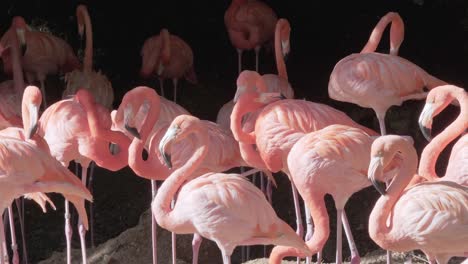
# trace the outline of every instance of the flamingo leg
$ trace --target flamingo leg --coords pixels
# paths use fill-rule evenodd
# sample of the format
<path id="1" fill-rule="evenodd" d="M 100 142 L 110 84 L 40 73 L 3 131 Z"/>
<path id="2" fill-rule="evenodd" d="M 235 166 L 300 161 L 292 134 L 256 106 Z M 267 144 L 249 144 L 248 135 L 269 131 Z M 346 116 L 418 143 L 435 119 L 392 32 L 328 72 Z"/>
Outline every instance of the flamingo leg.
<path id="1" fill-rule="evenodd" d="M 237 49 L 238 57 L 238 74 L 240 74 L 242 70 L 242 49 Z"/>
<path id="2" fill-rule="evenodd" d="M 11 242 L 11 247 L 13 255 L 12 259 L 12 263 L 15 264 L 19 264 L 18 246 L 17 243 L 15 229 L 15 225 L 13 215 L 13 211 L 11 206 L 9 206 L 8 209 L 8 215 L 10 228 Z"/>
<path id="3" fill-rule="evenodd" d="M 231 261 L 230 256 L 223 253 L 223 264 L 231 264 Z"/>
<path id="4" fill-rule="evenodd" d="M 195 233 L 194 234 L 192 242 L 192 249 L 193 255 L 192 260 L 192 264 L 198 264 L 198 262 L 199 250 L 202 242 L 202 238 L 199 234 Z"/>
<path id="5" fill-rule="evenodd" d="M 93 248 L 95 247 L 94 238 L 94 216 L 93 203 L 90 203 L 89 205 L 90 215 L 89 220 L 90 218 L 90 237 L 91 247 Z M 95 163 L 93 162 L 91 162 L 90 166 L 90 170 L 88 184 L 88 188 L 91 194 L 93 194 L 93 187 L 92 189 L 93 178 L 95 167 Z"/>
<path id="6" fill-rule="evenodd" d="M 250 246 L 241 246 L 241 258 L 242 262 L 244 262 L 248 260 L 248 255 L 247 251 L 249 247 Z M 241 174 L 243 174 L 245 171 L 245 167 L 241 166 L 240 169 Z M 255 184 L 253 177 L 252 179 L 252 183 Z M 243 51 L 238 49 L 238 51 L 242 52 Z"/>
<path id="7" fill-rule="evenodd" d="M 171 234 L 172 242 L 172 264 L 176 264 L 177 260 L 176 251 L 176 235 L 173 231 Z M 171 209 L 173 208 L 175 204 L 175 200 L 173 199 L 171 203 Z"/>
<path id="8" fill-rule="evenodd" d="M 43 106 L 43 110 L 44 110 L 48 107 L 46 97 L 47 99 L 46 95 L 45 86 L 45 78 L 41 77 L 39 77 L 40 85 L 42 87 L 40 87 L 42 94 L 43 100 L 43 104 L 40 104 Z"/>
<path id="9" fill-rule="evenodd" d="M 70 222 L 70 216 L 69 201 L 67 200 L 65 200 L 65 228 L 66 244 L 67 260 L 67 264 L 71 264 L 71 240 L 73 233 Z"/>
<path id="10" fill-rule="evenodd" d="M 384 110 L 383 112 L 379 111 L 375 111 L 378 119 L 381 135 L 386 135 L 385 116 L 386 112 Z"/>
<path id="11" fill-rule="evenodd" d="M 164 94 L 164 86 L 163 88 L 164 80 L 161 78 L 159 78 L 160 86 L 161 96 L 164 97 L 165 97 Z"/>
<path id="12" fill-rule="evenodd" d="M 302 218 L 300 210 L 299 197 L 298 193 L 293 181 L 291 179 L 288 174 L 289 179 L 290 179 L 293 197 L 295 211 L 296 213 L 296 222 L 297 228 L 296 233 L 300 236 L 298 237 L 303 237 L 304 233 L 304 229 L 302 221 Z M 300 258 L 298 256 L 297 260 L 297 264 L 301 263 L 300 262 Z"/>
<path id="13" fill-rule="evenodd" d="M 337 214 L 337 219 L 336 223 L 337 229 L 336 248 L 336 264 L 341 264 L 342 262 L 342 219 L 343 209 L 338 209 L 336 210 Z"/>
<path id="14" fill-rule="evenodd" d="M 259 72 L 259 54 L 261 46 L 256 46 L 255 49 L 255 64 L 256 66 L 255 65 L 256 72 Z"/>
<path id="15" fill-rule="evenodd" d="M 8 257 L 7 253 L 5 236 L 3 220 L 3 216 L 0 216 L 0 264 L 3 264 L 8 263 Z"/>
<path id="16" fill-rule="evenodd" d="M 309 208 L 306 205 L 305 208 L 306 227 L 305 241 L 309 241 L 312 237 L 313 233 L 313 224 L 312 219 Z M 310 264 L 311 263 L 311 259 L 312 258 L 308 257 L 306 259 L 306 264 Z"/>
<path id="17" fill-rule="evenodd" d="M 24 224 L 24 198 L 21 197 L 20 199 L 15 199 L 15 201 L 17 208 L 18 212 L 22 212 L 18 214 L 19 218 L 21 235 L 22 239 L 23 253 L 23 259 L 24 263 L 28 263 L 26 243 L 25 231 Z"/>
<path id="18" fill-rule="evenodd" d="M 173 78 L 173 84 L 174 94 L 173 92 L 174 100 L 172 101 L 176 102 L 177 96 L 177 90 L 178 80 L 177 78 Z"/>
<path id="19" fill-rule="evenodd" d="M 79 232 L 80 240 L 82 255 L 82 263 L 85 264 L 87 263 L 86 248 L 86 241 L 85 237 L 86 235 L 86 230 L 83 225 L 81 217 L 79 217 L 78 224 L 78 228 Z M 86 186 L 87 176 L 87 172 L 89 165 L 89 163 L 82 163 L 82 179 L 81 179 L 84 186 Z"/>
<path id="20" fill-rule="evenodd" d="M 157 264 L 157 227 L 155 218 L 154 218 L 152 213 L 151 212 L 152 226 L 152 246 L 153 260 L 153 264 Z M 151 201 L 153 200 L 156 195 L 157 191 L 157 184 L 155 180 L 151 180 L 151 187 L 152 197 Z"/>
<path id="21" fill-rule="evenodd" d="M 350 248 L 351 256 L 351 264 L 356 264 L 360 263 L 360 258 L 359 253 L 356 246 L 347 217 L 345 212 L 343 209 L 342 216 L 341 222 L 342 221 L 345 232 L 345 234 L 347 238 L 348 244 Z"/>

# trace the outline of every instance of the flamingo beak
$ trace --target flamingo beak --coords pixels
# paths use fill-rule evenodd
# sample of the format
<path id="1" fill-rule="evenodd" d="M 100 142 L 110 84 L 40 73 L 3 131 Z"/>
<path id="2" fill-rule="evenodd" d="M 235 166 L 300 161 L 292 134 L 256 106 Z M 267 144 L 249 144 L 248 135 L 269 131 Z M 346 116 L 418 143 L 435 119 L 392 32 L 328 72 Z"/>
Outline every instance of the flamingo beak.
<path id="1" fill-rule="evenodd" d="M 124 127 L 130 134 L 138 139 L 142 139 L 141 138 L 140 134 L 137 129 L 129 124 L 130 118 L 131 117 L 133 112 L 132 107 L 133 106 L 129 105 L 124 109 Z"/>
<path id="2" fill-rule="evenodd" d="M 39 106 L 35 104 L 30 104 L 29 108 L 29 112 L 30 118 L 29 120 L 30 122 L 28 131 L 25 132 L 27 133 L 26 135 L 27 139 L 31 139 L 33 135 L 37 132 L 38 126 L 38 120 Z"/>
<path id="3" fill-rule="evenodd" d="M 420 115 L 418 122 L 421 131 L 423 135 L 426 139 L 427 141 L 431 141 L 432 137 L 431 135 L 432 121 L 432 117 L 434 112 L 434 108 L 432 103 L 426 103 Z"/>
<path id="4" fill-rule="evenodd" d="M 288 59 L 290 50 L 290 45 L 289 40 L 285 41 L 281 41 L 281 48 L 284 60 L 286 61 Z"/>
<path id="5" fill-rule="evenodd" d="M 234 104 L 235 103 L 237 102 L 239 98 L 246 89 L 246 87 L 241 85 L 242 86 L 237 86 L 237 89 L 233 99 Z"/>
<path id="6" fill-rule="evenodd" d="M 26 41 L 25 33 L 24 29 L 17 29 L 16 31 L 17 35 L 20 45 L 21 56 L 24 56 L 26 52 L 27 48 Z"/>
<path id="7" fill-rule="evenodd" d="M 386 188 L 384 183 L 378 180 L 376 180 L 382 178 L 383 172 L 383 166 L 382 157 L 372 157 L 370 163 L 368 171 L 368 178 L 371 182 L 374 187 L 382 196 L 386 196 Z"/>
<path id="8" fill-rule="evenodd" d="M 157 73 L 159 76 L 162 74 L 165 68 L 162 62 L 160 62 L 158 66 Z"/>
<path id="9" fill-rule="evenodd" d="M 169 128 L 168 129 L 163 137 L 160 142 L 159 147 L 159 151 L 166 165 L 169 169 L 172 169 L 172 164 L 170 152 L 170 149 L 172 145 L 172 141 L 174 140 L 178 133 L 179 129 L 177 126 L 173 126 Z"/>

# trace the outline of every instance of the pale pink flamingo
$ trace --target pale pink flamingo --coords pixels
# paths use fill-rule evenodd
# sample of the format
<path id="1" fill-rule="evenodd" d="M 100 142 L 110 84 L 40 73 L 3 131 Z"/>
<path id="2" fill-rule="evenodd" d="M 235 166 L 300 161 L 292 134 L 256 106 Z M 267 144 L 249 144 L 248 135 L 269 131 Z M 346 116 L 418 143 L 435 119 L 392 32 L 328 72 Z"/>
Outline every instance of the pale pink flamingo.
<path id="1" fill-rule="evenodd" d="M 468 126 L 468 94 L 463 88 L 452 85 L 445 85 L 432 89 L 428 94 L 425 105 L 421 113 L 419 120 L 419 124 L 424 136 L 431 142 L 422 150 L 418 174 L 429 180 L 446 180 L 453 181 L 464 186 L 468 186 L 468 158 L 466 150 L 468 145 L 468 136 L 466 133 Z M 453 100 L 457 100 L 460 106 L 460 115 L 438 135 L 431 139 L 431 131 L 433 118 L 445 109 Z M 437 159 L 446 146 L 460 135 L 462 136 L 453 147 L 446 170 L 445 176 L 439 178 L 435 170 Z"/>
<path id="2" fill-rule="evenodd" d="M 47 142 L 54 157 L 62 163 L 64 167 L 68 167 L 70 161 L 74 161 L 81 164 L 82 170 L 82 181 L 86 185 L 87 171 L 90 162 L 93 161 L 99 166 L 114 171 L 118 170 L 124 167 L 128 164 L 128 148 L 130 141 L 125 135 L 118 131 L 110 131 L 111 123 L 110 115 L 107 109 L 100 105 L 94 103 L 94 99 L 91 93 L 84 89 L 78 91 L 74 97 L 57 102 L 47 108 L 41 116 L 37 133 L 43 137 Z M 65 231 L 67 242 L 67 263 L 71 263 L 71 240 L 72 232 L 70 224 L 70 218 L 68 202 L 66 199 L 65 204 Z M 86 263 L 86 253 L 85 230 L 80 219 L 79 224 L 79 231 L 82 251 L 83 263 Z M 118 144 L 120 150 L 118 154 L 112 155 L 109 151 L 109 141 Z"/>
<path id="3" fill-rule="evenodd" d="M 315 231 L 310 240 L 306 242 L 312 254 L 322 251 L 330 233 L 329 219 L 324 199 L 326 194 L 330 194 L 334 199 L 337 215 L 336 263 L 342 263 L 342 228 L 341 224 L 345 206 L 349 198 L 356 192 L 371 185 L 366 174 L 370 159 L 370 147 L 375 137 L 371 137 L 361 129 L 342 125 L 330 125 L 320 130 L 306 134 L 294 144 L 287 158 L 291 179 L 312 215 L 312 219 L 315 226 Z M 280 263 L 285 256 L 298 256 L 298 252 L 295 248 L 291 248 L 278 246 L 274 248 L 270 255 L 269 263 Z M 353 258 L 350 263 L 359 263 L 359 258 Z M 351 230 L 345 230 L 349 235 L 348 239 L 352 239 Z M 355 245 L 350 240 L 349 245 Z"/>
<path id="4" fill-rule="evenodd" d="M 424 87 L 431 89 L 435 87 L 446 83 L 429 74 L 420 67 L 401 57 L 397 56 L 398 51 L 404 36 L 404 26 L 402 20 L 398 13 L 390 12 L 383 17 L 373 30 L 368 42 L 361 52 L 352 54 L 340 60 L 335 66 L 330 76 L 328 87 L 328 93 L 331 99 L 346 102 L 350 102 L 366 108 L 372 108 L 375 112 L 379 122 L 381 135 L 386 135 L 385 118 L 386 111 L 394 105 L 400 106 L 405 100 L 420 100 L 426 98 L 427 93 L 424 91 Z M 390 37 L 390 55 L 375 52 L 385 28 L 391 22 Z"/>
<path id="5" fill-rule="evenodd" d="M 234 108 L 231 118 L 231 129 L 237 141 L 249 144 L 255 144 L 257 148 L 257 152 L 250 146 L 250 150 L 245 152 L 250 153 L 250 158 L 259 163 L 263 162 L 267 169 L 272 172 L 276 172 L 283 171 L 290 178 L 290 173 L 286 161 L 287 157 L 292 146 L 306 133 L 312 132 L 333 124 L 340 124 L 355 127 L 362 129 L 370 135 L 378 135 L 374 131 L 360 125 L 355 122 L 344 113 L 329 106 L 323 104 L 315 103 L 303 100 L 287 99 L 271 103 L 264 107 L 260 112 L 255 122 L 255 129 L 250 132 L 244 131 L 241 126 L 241 120 L 244 114 L 257 111 L 262 106 L 258 104 L 258 93 L 247 93 L 240 97 Z M 297 231 L 302 237 L 303 231 L 298 196 L 294 184 L 291 184 L 292 188 L 297 220 Z M 307 222 L 307 228 L 306 241 L 312 236 L 312 224 L 310 221 L 310 213 L 306 212 Z M 257 85 L 261 86 L 265 85 L 261 78 L 257 78 Z M 352 251 L 352 258 L 359 258 L 357 251 Z M 249 158 L 243 157 L 249 164 Z M 345 225 L 348 224 L 345 218 Z"/>
<path id="6" fill-rule="evenodd" d="M 436 260 L 440 264 L 446 264 L 452 256 L 468 256 L 468 199 L 468 188 L 450 181 L 428 182 L 422 183 L 406 188 L 416 172 L 418 159 L 412 138 L 392 135 L 378 137 L 373 143 L 371 149 L 371 160 L 367 176 L 382 195 L 376 203 L 369 217 L 369 234 L 373 241 L 383 248 L 388 250 L 401 252 L 419 249 L 425 253 L 429 260 Z M 382 172 L 395 158 L 401 160 L 400 165 L 397 169 L 397 173 L 385 191 L 378 182 L 390 180 Z"/>
<path id="7" fill-rule="evenodd" d="M 255 58 L 256 62 L 255 69 L 258 73 L 259 63 L 259 52 L 262 45 L 265 45 L 273 40 L 276 22 L 278 18 L 274 11 L 267 5 L 263 2 L 258 0 L 233 0 L 224 14 L 224 23 L 226 28 L 232 45 L 236 48 L 238 55 L 238 74 L 240 74 L 242 67 L 242 54 L 243 50 L 255 50 Z"/>
<path id="8" fill-rule="evenodd" d="M 278 217 L 262 192 L 239 174 L 208 173 L 191 180 L 195 172 L 207 158 L 211 144 L 208 130 L 198 118 L 191 116 L 183 116 L 175 119 L 159 144 L 160 153 L 168 167 L 172 169 L 172 151 L 177 141 L 190 137 L 191 135 L 196 137 L 196 150 L 182 167 L 173 170 L 169 178 L 164 181 L 152 204 L 152 212 L 158 223 L 167 230 L 181 234 L 195 233 L 216 242 L 222 253 L 224 264 L 230 263 L 230 257 L 235 247 L 239 245 L 267 244 L 286 245 L 295 247 L 303 251 L 305 255 L 309 255 L 309 251 L 305 245 L 304 241 L 294 233 L 293 229 Z M 171 204 L 177 192 L 177 199 L 172 209 Z"/>
<path id="9" fill-rule="evenodd" d="M 290 53 L 290 31 L 291 29 L 288 20 L 281 18 L 276 22 L 274 44 L 275 52 L 275 56 L 278 75 L 274 74 L 264 74 L 262 77 L 266 84 L 267 91 L 274 92 L 281 92 L 285 97 L 290 99 L 294 98 L 294 92 L 288 81 L 288 77 L 284 58 Z M 249 80 L 253 80 L 248 76 L 252 74 L 252 71 L 244 71 L 240 72 L 236 82 L 237 86 L 236 92 L 233 100 L 231 100 L 222 106 L 218 113 L 216 122 L 229 130 L 230 128 L 230 116 L 235 103 L 241 94 L 247 91 L 256 90 L 255 84 Z"/>
<path id="10" fill-rule="evenodd" d="M 62 94 L 62 98 L 64 99 L 71 95 L 75 94 L 77 90 L 82 88 L 89 89 L 95 98 L 96 102 L 111 110 L 113 106 L 114 96 L 114 92 L 111 83 L 107 77 L 99 71 L 97 72 L 93 70 L 93 35 L 91 19 L 85 5 L 79 5 L 76 10 L 76 13 L 78 25 L 78 33 L 82 39 L 84 32 L 86 35 L 86 43 L 82 69 L 77 69 L 69 72 L 65 75 L 66 87 Z"/>
<path id="11" fill-rule="evenodd" d="M 82 183 L 70 172 L 52 157 L 37 147 L 25 141 L 7 137 L 0 137 L 0 169 L 4 173 L 0 180 L 0 211 L 2 211 L 15 199 L 26 193 L 49 192 L 56 192 L 61 193 L 74 204 L 84 224 L 84 228 L 88 228 L 88 221 L 84 204 L 84 198 L 92 202 L 92 196 Z M 5 240 L 3 229 L 3 220 L 0 216 L 0 245 L 2 245 Z M 4 264 L 4 247 L 0 246 L 0 263 Z"/>
<path id="12" fill-rule="evenodd" d="M 47 75 L 53 74 L 64 73 L 71 71 L 80 67 L 80 63 L 69 44 L 64 40 L 49 33 L 42 32 L 31 30 L 22 17 L 17 16 L 12 18 L 12 24 L 9 30 L 1 38 L 0 42 L 4 47 L 8 46 L 15 37 L 17 35 L 21 45 L 22 57 L 22 63 L 28 82 L 31 83 L 35 80 L 39 80 L 44 102 L 44 107 L 47 107 L 45 88 L 44 84 Z M 4 68 L 7 73 L 11 73 L 11 62 L 9 56 L 2 56 L 4 63 Z"/>
<path id="13" fill-rule="evenodd" d="M 190 83 L 195 84 L 198 82 L 194 67 L 193 56 L 193 52 L 190 46 L 184 40 L 177 36 L 169 33 L 168 29 L 162 28 L 159 35 L 148 38 L 144 43 L 141 50 L 142 62 L 140 73 L 142 77 L 147 78 L 155 74 L 159 77 L 160 83 L 161 94 L 164 98 L 164 92 L 163 85 L 164 79 L 170 78 L 173 82 L 174 98 L 174 102 L 176 102 L 177 94 L 177 86 L 179 78 L 184 78 Z"/>

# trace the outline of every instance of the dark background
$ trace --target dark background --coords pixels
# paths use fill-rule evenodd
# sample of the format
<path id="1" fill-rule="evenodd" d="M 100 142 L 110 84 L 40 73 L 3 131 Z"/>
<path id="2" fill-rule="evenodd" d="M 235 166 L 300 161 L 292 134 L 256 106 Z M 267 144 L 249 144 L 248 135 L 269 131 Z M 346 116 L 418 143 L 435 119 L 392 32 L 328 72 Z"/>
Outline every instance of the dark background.
<path id="1" fill-rule="evenodd" d="M 78 4 L 86 4 L 92 20 L 94 35 L 94 67 L 107 75 L 113 84 L 115 95 L 114 107 L 117 107 L 123 94 L 135 86 L 145 84 L 157 88 L 158 80 L 141 80 L 138 75 L 141 62 L 140 49 L 145 39 L 156 34 L 164 27 L 185 40 L 193 48 L 195 68 L 200 83 L 195 86 L 183 81 L 179 82 L 178 102 L 193 114 L 203 119 L 215 120 L 218 109 L 234 96 L 237 73 L 237 53 L 230 43 L 224 25 L 223 18 L 230 1 L 116 1 L 2 0 L 0 4 L 0 33 L 6 31 L 13 16 L 20 15 L 30 24 L 49 30 L 67 40 L 78 53 L 80 46 L 77 35 L 75 9 Z M 289 80 L 298 98 L 326 103 L 346 112 L 360 123 L 378 130 L 378 124 L 372 110 L 360 108 L 352 104 L 333 101 L 328 98 L 327 89 L 328 78 L 336 62 L 349 54 L 359 52 L 366 43 L 371 31 L 380 18 L 390 11 L 398 12 L 405 22 L 405 39 L 400 49 L 399 55 L 417 64 L 431 74 L 450 83 L 464 87 L 468 85 L 468 0 L 453 0 L 413 1 L 409 0 L 327 1 L 264 1 L 273 8 L 279 17 L 287 18 L 291 24 L 291 53 L 287 62 Z M 114 174 L 97 168 L 95 182 L 95 196 L 96 242 L 100 243 L 135 225 L 141 212 L 149 207 L 149 183 L 133 175 L 130 169 L 126 168 Z M 64 249 L 63 221 L 62 200 L 55 199 L 59 210 L 44 215 L 34 206 L 27 206 L 27 228 L 31 261 L 35 262 L 48 256 L 52 250 Z M 367 217 L 378 195 L 372 188 L 353 196 L 348 204 L 347 209 L 361 255 L 378 248 L 367 236 Z M 425 144 L 417 128 L 417 119 L 424 103 L 412 101 L 390 109 L 387 119 L 388 133 L 409 134 L 415 137 L 418 152 Z M 281 185 L 275 199 L 280 203 L 275 205 L 279 215 L 295 227 L 289 186 L 283 176 L 276 176 Z M 52 76 L 48 79 L 49 103 L 59 100 L 63 87 L 60 79 Z M 260 73 L 276 73 L 273 55 L 262 50 L 260 60 Z M 451 107 L 435 120 L 435 132 L 456 117 L 457 109 Z M 244 69 L 254 69 L 254 52 L 244 52 Z M 325 254 L 330 261 L 334 259 L 334 226 Z M 379 52 L 388 52 L 388 37 L 386 32 L 378 49 Z M 328 198 L 330 218 L 334 225 L 334 205 Z M 166 94 L 171 95 L 172 84 L 168 81 L 166 85 Z M 437 170 L 443 170 L 447 150 Z M 344 252 L 348 255 L 345 243 Z M 76 231 L 74 237 L 78 243 Z"/>

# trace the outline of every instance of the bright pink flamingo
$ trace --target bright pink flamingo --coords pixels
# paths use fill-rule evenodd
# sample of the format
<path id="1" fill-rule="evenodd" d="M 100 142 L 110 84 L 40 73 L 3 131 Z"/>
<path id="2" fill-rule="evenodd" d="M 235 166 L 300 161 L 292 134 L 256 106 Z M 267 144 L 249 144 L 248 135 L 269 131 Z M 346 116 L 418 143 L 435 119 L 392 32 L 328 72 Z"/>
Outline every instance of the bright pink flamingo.
<path id="1" fill-rule="evenodd" d="M 306 256 L 310 253 L 301 238 L 296 235 L 290 226 L 278 217 L 262 192 L 239 174 L 208 173 L 191 180 L 196 170 L 207 160 L 212 144 L 206 126 L 195 117 L 191 116 L 183 116 L 175 119 L 159 144 L 160 153 L 168 167 L 172 169 L 172 151 L 177 141 L 194 136 L 196 137 L 196 150 L 182 167 L 174 170 L 169 178 L 164 181 L 152 204 L 152 212 L 158 223 L 165 229 L 182 234 L 195 233 L 216 242 L 222 253 L 224 264 L 230 263 L 230 257 L 236 245 L 272 244 L 293 246 L 303 251 Z M 177 201 L 171 209 L 171 202 L 175 197 L 177 192 Z"/>
<path id="2" fill-rule="evenodd" d="M 192 84 L 198 83 L 196 74 L 194 70 L 193 61 L 193 53 L 191 48 L 184 40 L 177 36 L 169 33 L 168 29 L 164 28 L 160 30 L 160 34 L 149 38 L 145 41 L 141 50 L 142 62 L 140 73 L 142 77 L 147 78 L 154 74 L 155 74 L 159 77 L 160 83 L 161 94 L 164 98 L 164 92 L 163 85 L 164 79 L 171 78 L 173 82 L 174 90 L 174 102 L 176 102 L 177 94 L 177 89 L 178 79 L 183 77 Z"/>
<path id="3" fill-rule="evenodd" d="M 0 170 L 4 172 L 3 176 L 0 180 L 0 211 L 2 211 L 16 198 L 26 193 L 47 192 L 56 192 L 61 193 L 74 204 L 84 224 L 84 228 L 88 228 L 88 221 L 84 205 L 84 199 L 91 201 L 93 197 L 77 178 L 52 157 L 37 147 L 27 142 L 13 138 L 7 137 L 0 137 Z M 5 241 L 3 230 L 3 220 L 0 216 L 0 245 Z M 4 263 L 3 255 L 4 257 L 3 246 L 0 247 L 0 264 Z"/>
<path id="4" fill-rule="evenodd" d="M 377 133 L 356 123 L 344 113 L 329 106 L 322 104 L 310 102 L 304 100 L 286 99 L 271 103 L 264 107 L 258 115 L 255 124 L 255 129 L 248 133 L 243 130 L 240 122 L 245 113 L 254 112 L 262 106 L 258 104 L 258 93 L 247 93 L 240 97 L 234 108 L 231 118 L 231 129 L 237 141 L 249 144 L 255 144 L 257 148 L 258 152 L 254 151 L 252 146 L 248 152 L 257 163 L 263 161 L 268 170 L 275 172 L 284 171 L 291 179 L 289 169 L 286 162 L 287 157 L 292 146 L 306 133 L 312 132 L 333 124 L 340 124 L 355 127 L 362 129 L 370 135 L 377 135 Z M 292 185 L 293 195 L 295 206 L 297 221 L 297 232 L 302 236 L 303 230 L 297 193 L 293 183 Z M 312 236 L 312 224 L 310 221 L 310 213 L 306 212 L 308 219 L 306 241 Z M 261 78 L 257 78 L 257 85 L 261 86 L 265 85 Z M 357 251 L 352 253 L 352 257 L 359 257 Z M 245 157 L 244 158 L 249 164 L 249 159 Z"/>
<path id="5" fill-rule="evenodd" d="M 446 83 L 429 74 L 418 66 L 403 58 L 396 55 L 403 40 L 404 32 L 404 26 L 402 20 L 398 13 L 388 12 L 379 22 L 374 29 L 367 44 L 361 52 L 349 55 L 338 62 L 335 66 L 330 76 L 328 87 L 329 97 L 335 100 L 353 103 L 366 108 L 372 108 L 375 112 L 379 121 L 380 130 L 382 135 L 386 134 L 385 119 L 386 111 L 393 105 L 401 105 L 404 101 L 416 99 L 418 100 L 426 98 L 427 93 L 422 89 L 425 87 L 431 89 L 435 87 Z M 390 38 L 390 55 L 375 52 L 385 28 L 391 21 Z"/>
<path id="6" fill-rule="evenodd" d="M 464 186 L 468 186 L 468 171 L 466 149 L 468 145 L 468 136 L 465 131 L 468 127 L 468 94 L 463 88 L 451 85 L 446 85 L 437 87 L 430 91 L 426 99 L 426 103 L 421 113 L 419 120 L 419 124 L 424 136 L 431 142 L 422 150 L 418 174 L 429 180 L 446 180 L 453 181 Z M 431 131 L 433 118 L 445 109 L 453 100 L 457 100 L 460 105 L 460 113 L 458 117 L 437 136 L 431 139 Z M 435 170 L 437 159 L 444 148 L 452 141 L 462 134 L 464 134 L 453 147 L 450 157 L 445 176 L 440 179 Z"/>
<path id="7" fill-rule="evenodd" d="M 85 5 L 79 5 L 76 10 L 76 13 L 78 25 L 78 33 L 82 39 L 84 32 L 86 33 L 86 44 L 83 62 L 83 68 L 68 72 L 65 76 L 66 88 L 63 92 L 62 97 L 64 99 L 71 95 L 75 94 L 77 90 L 82 88 L 89 89 L 95 98 L 96 102 L 111 110 L 113 105 L 114 95 L 112 85 L 108 78 L 100 72 L 93 71 L 93 37 L 91 20 L 87 9 Z"/>
<path id="8" fill-rule="evenodd" d="M 124 167 L 128 164 L 128 148 L 130 141 L 125 135 L 118 131 L 110 131 L 111 123 L 110 115 L 107 109 L 100 105 L 95 105 L 93 96 L 86 89 L 80 89 L 73 98 L 62 100 L 53 104 L 44 111 L 39 121 L 38 134 L 42 136 L 47 142 L 50 148 L 52 155 L 63 164 L 63 166 L 68 167 L 69 162 L 73 160 L 81 164 L 82 170 L 82 181 L 86 185 L 87 171 L 90 162 L 93 161 L 99 166 L 114 171 L 118 170 Z M 67 263 L 71 263 L 71 240 L 72 232 L 70 224 L 70 219 L 68 201 L 65 204 L 65 230 L 67 241 Z M 86 263 L 86 253 L 85 230 L 80 219 L 79 224 L 79 231 L 82 251 L 83 263 Z M 109 151 L 109 142 L 115 143 L 119 146 L 120 152 L 113 156 Z"/>
<path id="9" fill-rule="evenodd" d="M 224 22 L 232 45 L 236 48 L 238 55 L 238 73 L 240 74 L 242 67 L 242 54 L 243 50 L 250 50 L 255 49 L 256 64 L 255 69 L 258 73 L 259 59 L 259 53 L 261 46 L 272 40 L 274 36 L 275 26 L 277 21 L 277 17 L 274 11 L 267 5 L 263 2 L 256 0 L 233 0 L 224 15 Z"/>
<path id="10" fill-rule="evenodd" d="M 419 249 L 425 253 L 430 261 L 434 259 L 440 264 L 445 264 L 453 256 L 468 256 L 468 228 L 468 188 L 450 181 L 429 182 L 421 183 L 405 189 L 415 174 L 418 162 L 416 151 L 412 145 L 412 138 L 393 135 L 378 137 L 373 143 L 371 149 L 371 160 L 368 172 L 368 176 L 376 188 L 382 195 L 376 203 L 370 215 L 368 228 L 370 237 L 381 247 L 388 250 L 401 252 Z M 381 172 L 396 158 L 402 161 L 396 176 L 385 191 L 378 182 L 389 180 Z"/>
<path id="11" fill-rule="evenodd" d="M 47 107 L 45 88 L 44 83 L 47 75 L 51 74 L 64 73 L 76 69 L 80 67 L 80 63 L 69 44 L 62 39 L 48 33 L 31 30 L 22 17 L 17 16 L 12 19 L 12 24 L 9 30 L 1 38 L 0 43 L 5 47 L 9 46 L 17 34 L 21 45 L 22 57 L 22 64 L 29 83 L 31 83 L 35 80 L 39 80 L 44 102 L 44 107 Z M 11 73 L 11 62 L 9 56 L 2 56 L 4 63 L 4 68 L 7 73 Z"/>
<path id="12" fill-rule="evenodd" d="M 306 205 L 311 213 L 315 229 L 311 239 L 306 244 L 313 254 L 321 251 L 328 239 L 330 230 L 328 213 L 325 204 L 324 195 L 329 194 L 334 198 L 337 215 L 336 263 L 342 263 L 342 228 L 341 224 L 345 205 L 351 195 L 371 185 L 366 174 L 369 164 L 370 147 L 374 139 L 362 130 L 357 128 L 341 125 L 330 125 L 320 130 L 306 134 L 293 145 L 287 158 L 288 165 L 292 181 L 297 188 Z M 285 256 L 298 256 L 296 248 L 280 247 L 274 248 L 270 256 L 269 263 L 280 263 Z M 353 258 L 350 263 L 359 263 L 359 258 Z M 349 235 L 348 239 L 352 239 L 351 230 L 345 230 Z M 354 241 L 349 241 L 349 245 L 354 245 Z"/>

